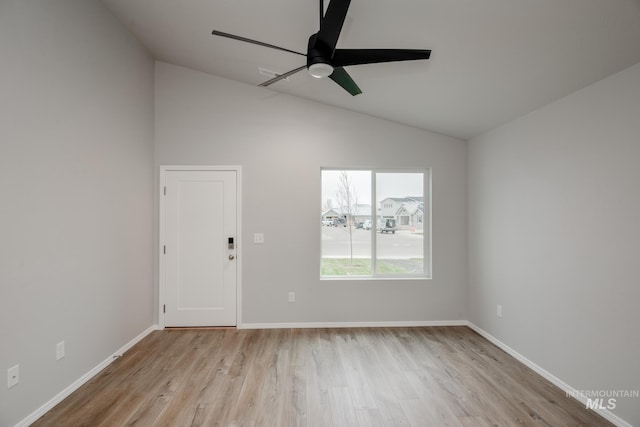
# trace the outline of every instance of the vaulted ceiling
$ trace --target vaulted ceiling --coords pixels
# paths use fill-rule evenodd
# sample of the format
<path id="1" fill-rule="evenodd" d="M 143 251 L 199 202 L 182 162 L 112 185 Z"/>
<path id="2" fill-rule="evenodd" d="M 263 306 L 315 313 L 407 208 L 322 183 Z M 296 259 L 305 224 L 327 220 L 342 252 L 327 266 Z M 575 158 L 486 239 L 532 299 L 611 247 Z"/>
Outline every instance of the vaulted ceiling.
<path id="1" fill-rule="evenodd" d="M 305 70 L 272 85 L 268 89 L 375 116 L 464 139 L 468 139 L 538 108 L 640 61 L 640 0 L 352 0 L 337 48 L 412 48 L 433 50 L 430 60 L 350 66 L 346 69 L 364 92 L 354 98 L 329 79 L 314 79 Z M 319 30 L 319 0 L 102 0 L 107 6 L 158 60 L 257 86 L 271 77 L 260 74 L 260 68 L 281 74 L 305 64 L 302 56 L 212 35 L 214 29 L 306 53 L 308 37 Z"/>

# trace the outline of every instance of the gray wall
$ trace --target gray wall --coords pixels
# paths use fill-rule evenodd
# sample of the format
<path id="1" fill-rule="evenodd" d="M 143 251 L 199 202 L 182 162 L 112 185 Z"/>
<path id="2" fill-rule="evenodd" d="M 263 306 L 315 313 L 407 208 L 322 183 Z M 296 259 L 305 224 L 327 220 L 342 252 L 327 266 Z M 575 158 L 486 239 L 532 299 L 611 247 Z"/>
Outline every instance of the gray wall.
<path id="1" fill-rule="evenodd" d="M 466 319 L 465 304 L 466 286 L 466 142 L 421 130 L 307 101 L 163 63 L 156 63 L 156 168 L 160 165 L 241 165 L 243 169 L 242 241 L 243 259 L 242 283 L 243 301 L 243 323 L 418 321 Z M 320 169 L 326 167 L 432 167 L 433 186 L 433 280 L 411 281 L 319 281 L 320 237 Z M 265 233 L 265 245 L 253 245 L 252 238 L 254 232 Z M 287 303 L 287 291 L 296 291 L 296 304 Z"/>
<path id="2" fill-rule="evenodd" d="M 0 4 L 0 225 L 0 374 L 0 426 L 16 424 L 153 324 L 152 296 L 153 292 L 152 234 L 153 60 L 99 2 L 91 0 L 3 0 Z M 5 388 L 6 368 L 20 363 L 20 383 L 12 389 Z M 56 342 L 66 341 L 66 358 L 56 362 Z"/>
<path id="3" fill-rule="evenodd" d="M 470 320 L 506 344 L 576 389 L 587 390 L 638 390 L 640 386 L 640 324 L 638 268 L 640 261 L 640 66 L 637 65 L 469 142 L 469 234 Z M 618 399 L 615 413 L 634 425 L 640 425 L 640 404 L 636 399 Z M 502 320 L 496 317 L 496 304 L 503 304 L 504 314 Z"/>

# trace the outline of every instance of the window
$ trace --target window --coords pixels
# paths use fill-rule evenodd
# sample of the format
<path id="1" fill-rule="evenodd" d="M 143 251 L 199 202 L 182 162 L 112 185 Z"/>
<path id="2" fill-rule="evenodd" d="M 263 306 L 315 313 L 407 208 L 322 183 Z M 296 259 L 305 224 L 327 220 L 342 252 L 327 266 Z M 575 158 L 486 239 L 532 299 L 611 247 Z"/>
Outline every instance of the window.
<path id="1" fill-rule="evenodd" d="M 321 227 L 321 258 L 320 262 L 321 278 L 337 279 L 370 277 L 377 278 L 428 278 L 431 274 L 430 233 L 430 170 L 383 170 L 331 169 L 321 169 L 322 218 Z M 341 221 L 326 220 L 332 215 L 341 217 Z"/>

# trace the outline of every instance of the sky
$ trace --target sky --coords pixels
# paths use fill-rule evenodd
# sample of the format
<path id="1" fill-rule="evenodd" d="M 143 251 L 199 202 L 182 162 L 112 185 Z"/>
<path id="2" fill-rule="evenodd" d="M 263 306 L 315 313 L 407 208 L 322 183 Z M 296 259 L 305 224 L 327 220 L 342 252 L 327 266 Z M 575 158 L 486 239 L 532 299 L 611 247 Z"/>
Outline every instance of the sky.
<path id="1" fill-rule="evenodd" d="M 378 194 L 377 198 L 379 201 L 389 197 L 423 196 L 423 172 L 397 172 L 389 173 L 377 172 L 376 190 Z M 371 171 L 348 170 L 348 174 L 352 181 L 356 189 L 358 196 L 358 204 L 371 204 Z M 328 170 L 324 169 L 322 172 L 322 194 L 321 207 L 325 207 L 328 199 L 332 200 L 333 207 L 337 207 L 337 195 L 339 176 L 342 170 Z"/>

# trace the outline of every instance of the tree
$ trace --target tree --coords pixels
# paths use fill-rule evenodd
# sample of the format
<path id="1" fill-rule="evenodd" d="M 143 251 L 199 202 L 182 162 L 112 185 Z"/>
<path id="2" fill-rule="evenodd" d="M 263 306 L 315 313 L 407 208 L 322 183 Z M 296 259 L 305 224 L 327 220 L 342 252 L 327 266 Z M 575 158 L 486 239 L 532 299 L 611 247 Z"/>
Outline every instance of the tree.
<path id="1" fill-rule="evenodd" d="M 346 226 L 349 236 L 350 261 L 353 265 L 353 233 L 355 226 L 356 211 L 358 204 L 358 194 L 350 176 L 349 176 L 348 171 L 341 171 L 338 180 L 338 187 L 336 193 L 337 202 L 341 213 L 346 221 Z"/>

